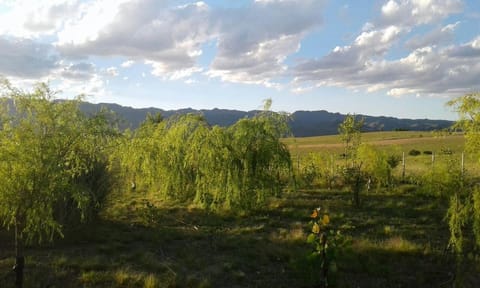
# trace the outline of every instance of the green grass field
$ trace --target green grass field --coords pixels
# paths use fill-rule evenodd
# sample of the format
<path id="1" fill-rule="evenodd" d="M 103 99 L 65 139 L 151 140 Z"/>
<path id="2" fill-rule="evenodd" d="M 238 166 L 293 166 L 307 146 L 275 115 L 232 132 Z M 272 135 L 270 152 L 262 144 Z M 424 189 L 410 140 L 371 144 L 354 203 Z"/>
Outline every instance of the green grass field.
<path id="1" fill-rule="evenodd" d="M 435 154 L 434 159 L 434 164 L 454 160 L 460 165 L 461 161 L 461 156 L 465 149 L 465 142 L 462 134 L 440 135 L 430 132 L 406 131 L 393 131 L 391 132 L 371 132 L 362 134 L 362 142 L 373 146 L 390 154 L 401 157 L 403 152 L 405 154 L 406 170 L 406 174 L 414 175 L 427 172 L 432 166 L 432 155 L 423 152 L 431 152 Z M 338 135 L 330 135 L 328 136 L 298 138 L 290 138 L 283 140 L 290 148 L 293 160 L 297 162 L 310 153 L 333 156 L 336 161 L 341 163 L 342 159 L 341 155 L 345 149 Z M 479 163 L 477 156 L 464 153 L 464 164 L 466 169 L 475 175 L 480 175 Z M 409 153 L 412 149 L 418 150 L 422 153 L 417 156 L 410 156 Z M 401 168 L 397 167 L 395 173 L 399 174 Z"/>
<path id="2" fill-rule="evenodd" d="M 305 241 L 310 229 L 309 222 L 312 209 L 319 207 L 329 212 L 332 224 L 351 242 L 341 249 L 337 257 L 337 272 L 331 275 L 331 287 L 454 287 L 455 258 L 446 250 L 449 236 L 447 224 L 444 219 L 447 205 L 445 201 L 419 192 L 415 185 L 398 185 L 392 189 L 362 194 L 361 208 L 353 208 L 350 192 L 342 190 L 312 189 L 286 193 L 282 197 L 272 199 L 265 208 L 246 213 L 237 211 L 213 213 L 186 204 L 160 202 L 152 192 L 127 192 L 122 195 L 112 195 L 98 219 L 90 225 L 81 225 L 65 232 L 65 238 L 43 246 L 34 245 L 27 248 L 27 267 L 25 273 L 25 287 L 314 287 L 320 271 L 309 266 L 306 257 L 312 250 Z M 455 156 L 460 155 L 464 144 L 462 135 L 435 137 L 427 132 L 387 132 L 364 134 L 363 141 L 393 151 L 439 151 L 445 147 L 452 149 Z M 305 155 L 309 152 L 330 153 L 342 153 L 338 136 L 319 137 L 285 140 L 292 150 L 292 155 Z M 14 274 L 10 271 L 14 261 L 13 231 L 0 230 L 0 287 L 12 287 Z M 462 287 L 480 287 L 480 260 L 468 259 L 462 269 Z M 416 157 L 417 165 L 431 165 L 431 155 L 421 155 Z"/>

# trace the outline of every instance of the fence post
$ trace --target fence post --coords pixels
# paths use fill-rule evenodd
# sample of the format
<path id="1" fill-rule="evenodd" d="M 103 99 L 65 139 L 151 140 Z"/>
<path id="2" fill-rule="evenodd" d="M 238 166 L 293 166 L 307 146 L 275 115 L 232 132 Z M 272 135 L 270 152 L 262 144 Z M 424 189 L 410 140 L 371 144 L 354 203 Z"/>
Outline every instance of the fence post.
<path id="1" fill-rule="evenodd" d="M 402 182 L 406 181 L 405 180 L 405 152 L 402 152 Z"/>

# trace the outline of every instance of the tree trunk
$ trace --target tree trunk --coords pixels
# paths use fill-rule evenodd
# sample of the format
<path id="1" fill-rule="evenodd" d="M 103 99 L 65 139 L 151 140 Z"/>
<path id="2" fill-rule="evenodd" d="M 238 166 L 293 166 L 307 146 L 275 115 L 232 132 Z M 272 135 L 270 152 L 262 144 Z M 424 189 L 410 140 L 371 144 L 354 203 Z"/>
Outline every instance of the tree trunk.
<path id="1" fill-rule="evenodd" d="M 15 287 L 20 288 L 24 287 L 23 286 L 23 274 L 25 262 L 24 253 L 24 248 L 22 236 L 22 228 L 24 223 L 18 218 L 22 218 L 17 216 L 16 218 L 15 225 L 15 247 L 16 261 L 13 270 L 15 272 L 16 278 L 15 283 Z"/>

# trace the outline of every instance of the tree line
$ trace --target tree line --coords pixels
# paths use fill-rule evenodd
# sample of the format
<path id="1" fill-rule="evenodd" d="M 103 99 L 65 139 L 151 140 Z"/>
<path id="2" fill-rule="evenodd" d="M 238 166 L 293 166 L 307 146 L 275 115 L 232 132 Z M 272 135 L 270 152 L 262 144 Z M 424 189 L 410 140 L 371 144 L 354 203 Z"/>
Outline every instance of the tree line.
<path id="1" fill-rule="evenodd" d="M 175 117 L 165 120 L 159 115 L 150 115 L 138 130 L 121 132 L 116 127 L 115 117 L 105 110 L 93 115 L 85 115 L 79 109 L 81 97 L 68 101 L 57 101 L 55 92 L 45 84 L 40 84 L 32 91 L 23 91 L 14 87 L 8 81 L 3 81 L 0 115 L 0 225 L 13 231 L 15 238 L 16 261 L 14 269 L 16 273 L 16 287 L 22 287 L 24 263 L 24 244 L 51 241 L 58 236 L 62 237 L 65 229 L 79 223 L 95 219 L 109 193 L 115 190 L 122 191 L 130 184 L 131 189 L 149 191 L 160 198 L 194 203 L 206 209 L 216 210 L 227 209 L 252 209 L 262 206 L 268 197 L 281 194 L 283 187 L 292 177 L 291 160 L 288 148 L 280 140 L 287 132 L 286 115 L 269 112 L 270 101 L 266 101 L 265 110 L 252 118 L 246 118 L 227 128 L 209 125 L 201 115 L 188 115 Z"/>

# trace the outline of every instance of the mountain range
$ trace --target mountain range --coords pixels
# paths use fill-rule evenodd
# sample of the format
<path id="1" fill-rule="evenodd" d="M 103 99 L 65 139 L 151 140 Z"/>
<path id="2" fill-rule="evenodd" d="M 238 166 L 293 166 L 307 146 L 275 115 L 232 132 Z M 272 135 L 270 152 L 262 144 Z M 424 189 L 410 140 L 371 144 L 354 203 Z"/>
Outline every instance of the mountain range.
<path id="1" fill-rule="evenodd" d="M 135 108 L 122 106 L 117 104 L 105 103 L 95 104 L 84 102 L 80 106 L 81 110 L 88 114 L 100 111 L 103 107 L 116 113 L 121 120 L 120 128 L 124 129 L 127 128 L 136 129 L 144 120 L 149 112 L 152 116 L 159 112 L 165 119 L 176 114 L 182 114 L 193 113 L 202 114 L 210 125 L 217 125 L 225 127 L 234 124 L 240 119 L 246 117 L 252 117 L 260 111 L 244 111 L 220 109 L 203 110 L 196 110 L 191 108 L 175 110 L 164 110 L 157 108 Z M 338 134 L 338 126 L 344 119 L 346 115 L 338 113 L 333 113 L 323 110 L 319 111 L 297 111 L 291 114 L 291 119 L 289 124 L 292 132 L 295 137 L 305 137 Z M 392 117 L 378 116 L 356 115 L 365 119 L 365 123 L 363 128 L 363 132 L 405 130 L 416 131 L 429 131 L 443 129 L 450 127 L 453 123 L 452 121 L 444 120 L 414 119 L 401 119 Z"/>

